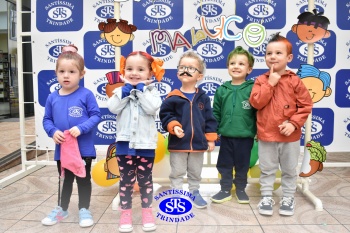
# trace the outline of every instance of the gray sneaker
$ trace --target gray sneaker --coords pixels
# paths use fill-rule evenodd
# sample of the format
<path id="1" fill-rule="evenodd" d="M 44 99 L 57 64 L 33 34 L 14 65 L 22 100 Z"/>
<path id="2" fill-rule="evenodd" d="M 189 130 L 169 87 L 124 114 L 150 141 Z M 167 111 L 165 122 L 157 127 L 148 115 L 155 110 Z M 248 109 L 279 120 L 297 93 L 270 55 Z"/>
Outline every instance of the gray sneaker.
<path id="1" fill-rule="evenodd" d="M 275 203 L 271 196 L 263 196 L 258 205 L 258 210 L 261 215 L 272 215 L 273 213 L 273 206 Z"/>
<path id="2" fill-rule="evenodd" d="M 194 197 L 193 205 L 197 208 L 201 209 L 202 208 L 206 208 L 207 206 L 207 202 L 204 200 L 199 192 L 199 190 L 194 190 L 192 193 L 195 198 Z"/>
<path id="3" fill-rule="evenodd" d="M 294 214 L 295 205 L 295 201 L 293 197 L 283 197 L 281 201 L 280 202 L 279 214 L 282 215 L 290 216 Z"/>

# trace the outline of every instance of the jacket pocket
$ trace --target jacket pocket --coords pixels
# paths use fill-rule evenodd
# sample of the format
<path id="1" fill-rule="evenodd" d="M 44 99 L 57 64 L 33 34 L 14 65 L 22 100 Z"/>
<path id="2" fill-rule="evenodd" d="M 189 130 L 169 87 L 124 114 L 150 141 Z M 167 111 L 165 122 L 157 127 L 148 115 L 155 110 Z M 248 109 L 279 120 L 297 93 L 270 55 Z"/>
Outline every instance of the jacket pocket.
<path id="1" fill-rule="evenodd" d="M 288 117 L 289 118 L 293 115 L 294 115 L 297 110 L 298 109 L 294 106 L 289 105 L 285 105 L 283 109 L 283 112 L 284 116 Z"/>

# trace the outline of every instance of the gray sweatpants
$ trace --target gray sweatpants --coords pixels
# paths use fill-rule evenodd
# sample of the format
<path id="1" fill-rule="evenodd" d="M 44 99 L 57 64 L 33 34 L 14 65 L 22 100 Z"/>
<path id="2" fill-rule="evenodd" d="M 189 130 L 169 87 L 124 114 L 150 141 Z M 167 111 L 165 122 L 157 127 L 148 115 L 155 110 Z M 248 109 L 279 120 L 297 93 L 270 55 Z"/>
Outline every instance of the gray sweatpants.
<path id="1" fill-rule="evenodd" d="M 260 187 L 262 197 L 263 196 L 272 196 L 274 182 L 276 173 L 280 165 L 282 174 L 281 177 L 281 184 L 283 196 L 288 197 L 294 197 L 296 190 L 296 183 L 297 175 L 296 168 L 298 164 L 298 159 L 300 152 L 300 141 L 292 142 L 269 142 L 258 140 L 259 166 L 261 171 L 260 180 L 261 189 Z"/>
<path id="2" fill-rule="evenodd" d="M 191 152 L 193 153 L 185 152 L 170 152 L 170 158 L 171 172 L 169 177 L 171 182 L 171 187 L 175 189 L 183 189 L 183 179 L 187 172 L 188 181 L 189 187 L 189 191 L 198 190 L 200 186 L 202 167 L 203 167 L 204 153 L 202 152 Z"/>

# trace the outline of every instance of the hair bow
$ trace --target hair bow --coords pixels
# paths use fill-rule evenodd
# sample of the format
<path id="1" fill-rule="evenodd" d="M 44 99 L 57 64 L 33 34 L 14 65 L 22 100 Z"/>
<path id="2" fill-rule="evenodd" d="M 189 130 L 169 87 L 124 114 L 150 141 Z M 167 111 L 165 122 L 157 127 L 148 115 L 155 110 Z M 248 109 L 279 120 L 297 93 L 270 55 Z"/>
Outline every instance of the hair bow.
<path id="1" fill-rule="evenodd" d="M 152 70 L 157 81 L 159 82 L 161 81 L 163 76 L 164 76 L 165 72 L 164 68 L 162 66 L 164 62 L 163 61 L 163 60 L 156 58 L 155 58 L 151 65 Z"/>
<path id="2" fill-rule="evenodd" d="M 126 60 L 124 56 L 120 56 L 120 69 L 119 73 L 124 76 L 125 74 L 125 68 Z"/>

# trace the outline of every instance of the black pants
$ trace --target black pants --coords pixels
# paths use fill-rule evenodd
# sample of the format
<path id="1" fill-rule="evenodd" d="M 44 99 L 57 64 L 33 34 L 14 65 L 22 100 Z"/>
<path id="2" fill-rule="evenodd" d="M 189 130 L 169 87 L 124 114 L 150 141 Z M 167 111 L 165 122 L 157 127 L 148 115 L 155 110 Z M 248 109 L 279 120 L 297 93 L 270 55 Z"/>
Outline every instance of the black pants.
<path id="1" fill-rule="evenodd" d="M 85 166 L 86 172 L 86 176 L 85 178 L 81 178 L 74 175 L 74 173 L 67 169 L 65 169 L 65 175 L 62 188 L 61 195 L 60 205 L 65 212 L 68 208 L 73 188 L 73 184 L 75 177 L 77 182 L 79 202 L 78 205 L 79 209 L 84 208 L 89 209 L 92 189 L 91 176 L 90 172 L 91 170 L 91 165 L 92 159 L 90 158 L 83 158 L 86 164 Z M 61 176 L 61 162 L 57 160 L 57 169 L 58 167 L 59 176 Z"/>
<path id="2" fill-rule="evenodd" d="M 249 169 L 251 150 L 253 145 L 254 139 L 252 138 L 237 138 L 227 137 L 221 136 L 221 142 L 217 164 L 218 171 L 221 175 L 220 186 L 221 184 L 221 190 L 226 191 L 230 191 L 232 188 L 233 172 L 233 168 L 235 168 L 235 178 L 234 182 L 237 190 L 244 190 L 247 184 L 247 173 Z"/>

